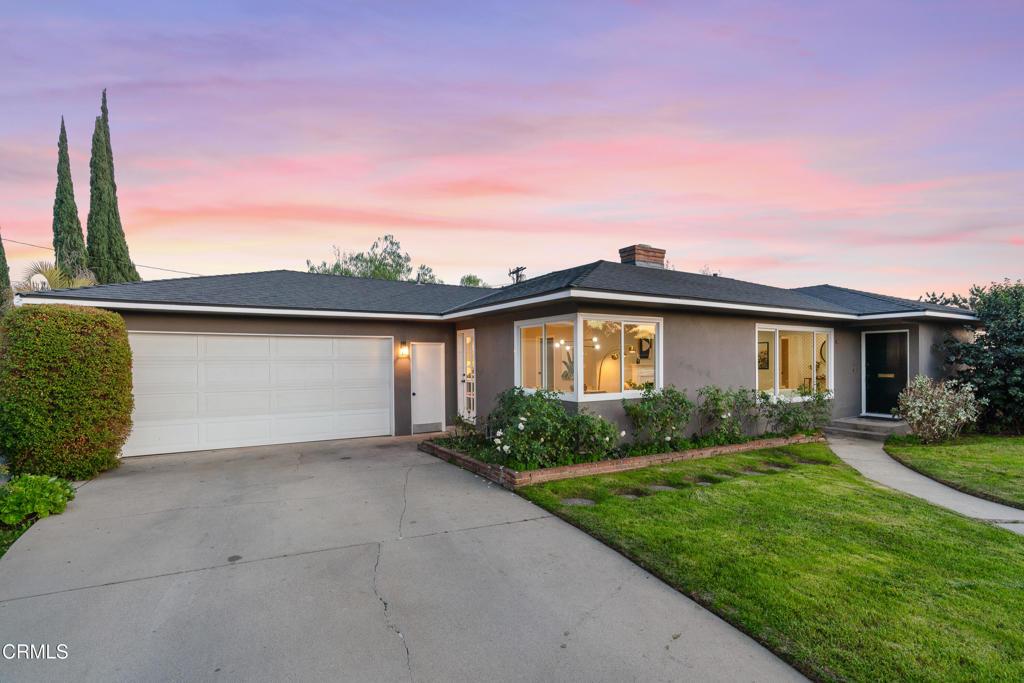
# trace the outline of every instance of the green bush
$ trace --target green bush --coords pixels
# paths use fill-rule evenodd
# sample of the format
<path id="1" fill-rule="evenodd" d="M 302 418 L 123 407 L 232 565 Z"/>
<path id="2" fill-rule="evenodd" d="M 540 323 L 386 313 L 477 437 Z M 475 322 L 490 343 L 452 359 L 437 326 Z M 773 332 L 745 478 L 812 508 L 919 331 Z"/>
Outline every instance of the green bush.
<path id="1" fill-rule="evenodd" d="M 701 443 L 708 445 L 719 445 L 743 442 L 748 438 L 748 434 L 756 430 L 760 414 L 760 405 L 757 393 L 749 389 L 724 389 L 711 384 L 698 390 L 697 410 L 699 419 L 699 434 Z"/>
<path id="2" fill-rule="evenodd" d="M 490 440 L 488 459 L 518 470 L 525 470 L 595 461 L 612 457 L 616 452 L 619 436 L 614 425 L 597 416 L 585 413 L 569 414 L 565 409 L 556 391 L 539 391 L 528 393 L 517 386 L 503 392 L 498 396 L 497 405 L 489 416 L 488 429 Z"/>
<path id="3" fill-rule="evenodd" d="M 623 400 L 624 411 L 632 423 L 634 442 L 637 448 L 649 446 L 646 450 L 655 450 L 670 451 L 682 446 L 686 439 L 686 430 L 689 424 L 694 407 L 693 402 L 681 391 L 671 385 L 659 390 L 648 384 L 644 387 L 641 399 Z"/>
<path id="4" fill-rule="evenodd" d="M 65 509 L 68 501 L 72 500 L 75 495 L 74 489 L 69 482 L 58 478 L 38 475 L 21 475 L 13 478 L 6 484 L 0 487 L 0 524 L 12 527 L 19 525 L 23 522 L 46 517 L 52 514 L 61 514 Z"/>
<path id="5" fill-rule="evenodd" d="M 799 400 L 775 399 L 766 394 L 762 395 L 760 403 L 770 431 L 788 436 L 801 433 L 812 433 L 821 429 L 831 420 L 832 396 L 830 392 L 816 392 L 801 388 L 797 396 Z"/>
<path id="6" fill-rule="evenodd" d="M 53 475 L 67 479 L 86 479 L 119 464 L 118 455 L 130 431 L 133 404 L 130 348 L 124 322 L 117 314 L 92 308 L 51 305 L 30 305 L 10 310 L 0 323 L 0 447 L 13 474 Z"/>
<path id="7" fill-rule="evenodd" d="M 1008 280 L 985 287 L 974 286 L 971 291 L 970 304 L 981 322 L 965 326 L 970 335 L 960 338 L 951 336 L 944 342 L 947 364 L 960 380 L 973 386 L 977 396 L 984 403 L 980 422 L 990 430 L 1003 432 L 1024 433 L 1024 281 L 1012 282 Z"/>

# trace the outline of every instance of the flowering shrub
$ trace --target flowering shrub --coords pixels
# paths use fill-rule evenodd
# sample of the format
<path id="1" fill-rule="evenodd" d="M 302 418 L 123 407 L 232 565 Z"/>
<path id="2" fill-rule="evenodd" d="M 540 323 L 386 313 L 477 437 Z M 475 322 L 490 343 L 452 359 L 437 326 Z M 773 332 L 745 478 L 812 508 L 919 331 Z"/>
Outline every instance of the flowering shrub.
<path id="1" fill-rule="evenodd" d="M 518 470 L 524 470 L 595 461 L 611 457 L 615 454 L 620 436 L 613 425 L 600 417 L 586 413 L 568 414 L 556 392 L 542 391 L 527 393 L 517 386 L 499 395 L 496 407 L 489 417 L 489 434 L 492 450 L 490 459 Z"/>
<path id="2" fill-rule="evenodd" d="M 759 405 L 757 393 L 752 390 L 743 388 L 735 389 L 724 389 L 710 384 L 698 390 L 698 398 L 697 409 L 701 441 L 710 444 L 726 444 L 743 442 L 747 437 L 747 433 L 755 429 L 759 414 Z"/>
<path id="3" fill-rule="evenodd" d="M 913 434 L 925 443 L 934 443 L 956 438 L 966 426 L 974 423 L 980 415 L 986 401 L 975 397 L 974 390 L 970 384 L 962 384 L 955 381 L 937 382 L 924 375 L 917 375 L 900 394 L 894 414 L 907 422 Z"/>
<path id="4" fill-rule="evenodd" d="M 788 436 L 800 433 L 809 433 L 818 431 L 831 420 L 832 406 L 832 392 L 816 392 L 801 387 L 798 391 L 797 400 L 789 400 L 785 398 L 774 398 L 767 394 L 762 394 L 759 400 L 761 411 L 767 422 L 771 432 Z"/>
<path id="5" fill-rule="evenodd" d="M 681 445 L 685 440 L 685 431 L 690 421 L 695 404 L 683 392 L 670 385 L 661 390 L 654 389 L 651 385 L 645 385 L 640 399 L 623 402 L 624 411 L 633 424 L 633 439 L 638 445 L 657 444 L 666 450 L 673 450 Z"/>

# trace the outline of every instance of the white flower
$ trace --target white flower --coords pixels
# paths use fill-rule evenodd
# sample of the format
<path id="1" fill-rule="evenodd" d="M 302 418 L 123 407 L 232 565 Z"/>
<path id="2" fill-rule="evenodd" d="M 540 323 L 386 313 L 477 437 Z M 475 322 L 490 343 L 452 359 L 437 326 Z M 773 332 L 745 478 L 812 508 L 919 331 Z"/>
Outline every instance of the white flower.
<path id="1" fill-rule="evenodd" d="M 519 419 L 520 422 L 524 422 L 526 418 L 524 417 L 526 416 L 520 416 Z"/>
<path id="2" fill-rule="evenodd" d="M 666 443 L 667 441 L 668 443 L 671 439 L 671 437 L 667 436 L 665 438 Z"/>
<path id="3" fill-rule="evenodd" d="M 503 431 L 499 429 L 496 433 L 496 436 L 499 437 L 503 436 Z"/>
<path id="4" fill-rule="evenodd" d="M 500 438 L 496 438 L 493 440 L 495 444 L 501 444 L 501 440 Z"/>
<path id="5" fill-rule="evenodd" d="M 611 438 L 606 436 L 604 439 L 605 442 L 608 442 L 610 439 Z"/>
<path id="6" fill-rule="evenodd" d="M 502 449 L 506 454 L 510 451 L 510 447 L 507 444 L 503 446 Z"/>
<path id="7" fill-rule="evenodd" d="M 621 430 L 619 436 L 621 437 L 625 437 L 626 433 L 626 431 L 625 430 Z"/>
<path id="8" fill-rule="evenodd" d="M 544 443 L 544 439 L 542 436 L 539 441 L 540 443 Z"/>
<path id="9" fill-rule="evenodd" d="M 525 427 L 523 423 L 521 421 L 518 425 L 518 429 L 521 431 L 523 431 Z"/>

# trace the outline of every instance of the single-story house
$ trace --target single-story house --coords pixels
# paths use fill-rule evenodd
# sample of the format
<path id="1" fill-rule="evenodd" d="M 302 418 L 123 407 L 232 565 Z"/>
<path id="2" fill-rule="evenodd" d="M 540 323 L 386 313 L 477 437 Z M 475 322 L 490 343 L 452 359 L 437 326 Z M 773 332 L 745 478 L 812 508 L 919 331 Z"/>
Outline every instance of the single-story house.
<path id="1" fill-rule="evenodd" d="M 118 312 L 126 321 L 133 353 L 135 405 L 134 427 L 123 454 L 135 455 L 380 435 L 403 435 L 444 429 L 458 413 L 472 420 L 488 414 L 498 393 L 514 385 L 558 391 L 567 404 L 625 423 L 621 399 L 638 396 L 646 383 L 695 391 L 701 386 L 750 387 L 790 400 L 803 388 L 834 393 L 834 416 L 888 415 L 900 390 L 914 374 L 940 375 L 943 363 L 934 345 L 944 334 L 975 318 L 969 311 L 829 285 L 784 289 L 729 278 L 666 270 L 664 250 L 636 244 L 620 250 L 621 262 L 597 261 L 494 289 L 363 279 L 282 270 L 153 281 L 21 294 L 16 303 L 90 305 Z"/>

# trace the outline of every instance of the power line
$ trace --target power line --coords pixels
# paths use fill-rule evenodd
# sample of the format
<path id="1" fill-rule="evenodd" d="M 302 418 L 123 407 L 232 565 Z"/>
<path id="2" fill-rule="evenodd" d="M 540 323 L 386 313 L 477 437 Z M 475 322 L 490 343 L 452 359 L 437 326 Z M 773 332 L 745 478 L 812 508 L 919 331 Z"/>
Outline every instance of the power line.
<path id="1" fill-rule="evenodd" d="M 203 276 L 202 274 L 191 272 L 146 265 L 132 262 L 134 266 L 168 272 L 193 276 Z M 24 242 L 5 237 L 0 237 L 0 240 L 11 243 L 52 251 L 55 251 L 52 247 Z"/>

